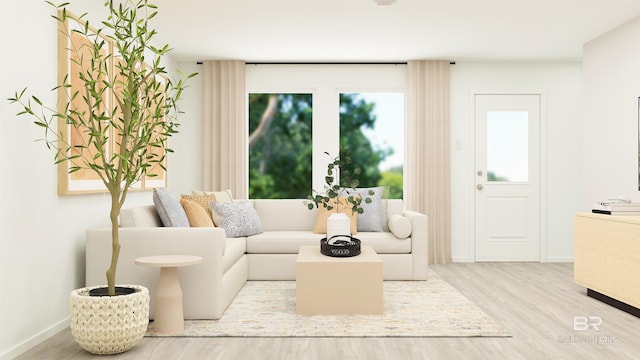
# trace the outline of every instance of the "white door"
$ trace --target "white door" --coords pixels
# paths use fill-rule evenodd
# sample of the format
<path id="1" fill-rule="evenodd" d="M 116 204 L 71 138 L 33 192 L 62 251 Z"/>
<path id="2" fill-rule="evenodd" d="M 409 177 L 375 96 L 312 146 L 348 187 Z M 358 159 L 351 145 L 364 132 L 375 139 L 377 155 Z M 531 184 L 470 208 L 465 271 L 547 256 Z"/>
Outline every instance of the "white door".
<path id="1" fill-rule="evenodd" d="M 475 165 L 475 261 L 540 261 L 540 95 L 475 95 L 476 154 Z"/>

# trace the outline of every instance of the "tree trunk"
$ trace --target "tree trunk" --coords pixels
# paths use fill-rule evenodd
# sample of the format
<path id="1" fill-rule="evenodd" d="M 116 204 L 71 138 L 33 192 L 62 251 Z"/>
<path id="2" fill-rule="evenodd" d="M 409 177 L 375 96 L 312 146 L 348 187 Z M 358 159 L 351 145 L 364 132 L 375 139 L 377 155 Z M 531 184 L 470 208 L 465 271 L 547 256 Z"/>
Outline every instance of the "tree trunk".
<path id="1" fill-rule="evenodd" d="M 268 101 L 267 107 L 263 113 L 259 124 L 257 128 L 250 134 L 248 143 L 250 149 L 257 141 L 269 128 L 272 120 L 277 111 L 278 99 L 277 95 L 270 95 Z"/>
<path id="2" fill-rule="evenodd" d="M 111 197 L 111 207 L 110 216 L 112 232 L 112 253 L 110 266 L 106 273 L 109 296 L 115 296 L 115 288 L 116 270 L 121 246 L 119 240 L 119 215 L 121 206 L 119 197 L 115 190 L 110 189 Z"/>

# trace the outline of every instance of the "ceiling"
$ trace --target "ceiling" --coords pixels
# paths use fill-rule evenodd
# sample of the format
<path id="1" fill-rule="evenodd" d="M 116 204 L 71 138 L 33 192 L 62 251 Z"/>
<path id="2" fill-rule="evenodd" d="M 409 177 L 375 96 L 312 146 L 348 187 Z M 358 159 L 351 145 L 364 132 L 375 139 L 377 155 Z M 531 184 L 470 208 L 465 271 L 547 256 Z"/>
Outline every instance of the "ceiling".
<path id="1" fill-rule="evenodd" d="M 582 56 L 582 44 L 608 31 L 640 14 L 640 0 L 398 0 L 393 5 L 379 6 L 372 0 L 154 0 L 159 8 L 158 16 L 152 20 L 159 34 L 157 39 L 173 47 L 172 55 L 182 62 L 213 59 L 239 59 L 258 62 L 390 62 L 414 59 L 483 60 L 580 60 Z"/>

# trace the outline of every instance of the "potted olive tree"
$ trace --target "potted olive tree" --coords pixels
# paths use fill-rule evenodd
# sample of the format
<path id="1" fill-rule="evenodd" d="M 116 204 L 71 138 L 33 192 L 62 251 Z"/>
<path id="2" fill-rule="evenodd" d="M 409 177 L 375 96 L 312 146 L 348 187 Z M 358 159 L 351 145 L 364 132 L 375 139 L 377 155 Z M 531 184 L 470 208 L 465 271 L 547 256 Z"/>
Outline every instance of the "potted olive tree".
<path id="1" fill-rule="evenodd" d="M 54 17 L 58 23 L 60 32 L 70 45 L 65 49 L 77 71 L 65 77 L 54 90 L 58 92 L 58 107 L 48 107 L 38 97 L 26 95 L 26 88 L 8 100 L 21 106 L 23 110 L 17 115 L 29 115 L 44 132 L 44 144 L 55 152 L 55 163 L 67 163 L 69 174 L 80 170 L 93 172 L 100 179 L 110 196 L 111 204 L 109 216 L 112 228 L 112 247 L 110 267 L 106 270 L 107 286 L 103 295 L 90 296 L 87 288 L 72 291 L 70 302 L 71 330 L 80 346 L 93 353 L 106 354 L 127 351 L 143 337 L 148 323 L 148 290 L 142 286 L 116 287 L 116 271 L 120 249 L 119 236 L 119 214 L 132 185 L 154 174 L 149 170 L 158 166 L 164 168 L 166 154 L 171 151 L 167 146 L 167 138 L 177 132 L 177 103 L 185 87 L 184 81 L 197 74 L 181 75 L 179 80 L 173 81 L 167 77 L 161 60 L 170 50 L 168 46 L 155 47 L 152 42 L 156 32 L 148 23 L 157 14 L 156 7 L 147 0 L 131 0 L 119 1 L 107 0 L 104 4 L 108 15 L 98 28 L 91 27 L 84 15 L 77 17 L 67 11 L 68 3 L 58 5 L 46 2 L 58 10 Z M 67 132 L 58 127 L 68 126 L 82 140 L 73 142 Z M 69 26 L 70 20 L 82 25 L 74 28 Z M 81 45 L 73 42 L 79 37 L 84 39 Z M 112 302 L 121 302 L 116 307 Z"/>

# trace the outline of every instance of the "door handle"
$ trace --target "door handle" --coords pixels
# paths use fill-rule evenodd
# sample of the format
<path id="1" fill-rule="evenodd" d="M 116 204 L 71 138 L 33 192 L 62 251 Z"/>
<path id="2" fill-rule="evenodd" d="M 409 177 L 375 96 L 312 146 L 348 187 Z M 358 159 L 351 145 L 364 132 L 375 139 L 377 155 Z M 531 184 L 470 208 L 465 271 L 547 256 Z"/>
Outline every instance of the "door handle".
<path id="1" fill-rule="evenodd" d="M 483 185 L 481 184 L 479 184 L 476 186 L 477 190 L 483 190 Z"/>

